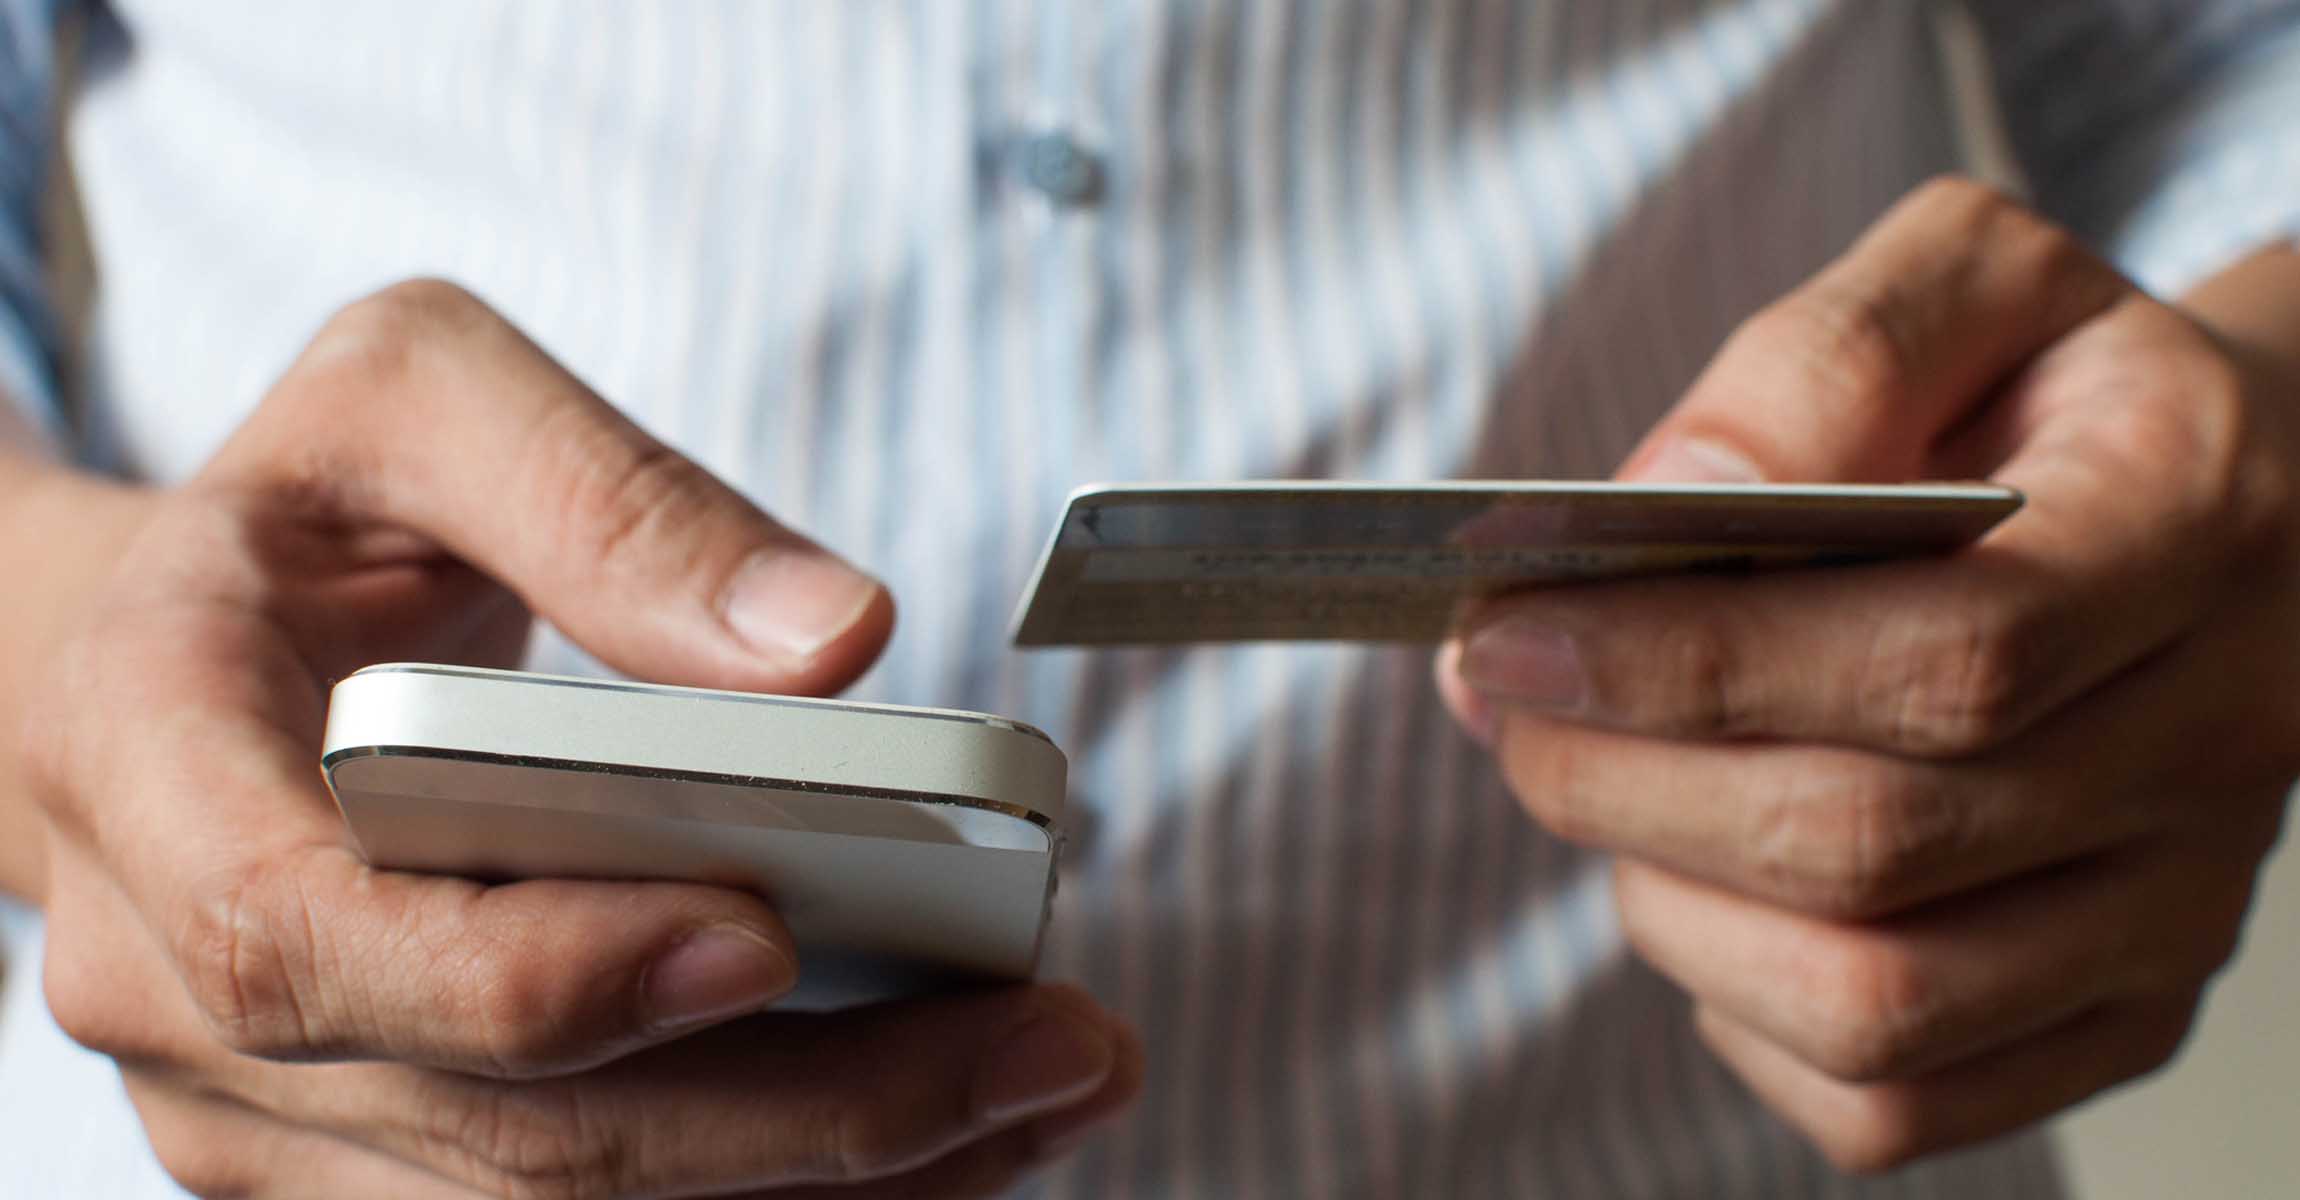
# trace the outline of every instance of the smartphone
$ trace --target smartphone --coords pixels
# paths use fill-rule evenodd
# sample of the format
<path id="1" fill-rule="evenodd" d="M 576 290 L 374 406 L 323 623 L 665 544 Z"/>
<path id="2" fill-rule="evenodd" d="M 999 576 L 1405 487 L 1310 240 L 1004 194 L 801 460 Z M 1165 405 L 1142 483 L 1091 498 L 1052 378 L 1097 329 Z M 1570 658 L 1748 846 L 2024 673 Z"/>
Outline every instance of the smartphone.
<path id="1" fill-rule="evenodd" d="M 974 981 L 1023 979 L 1033 973 L 1056 884 L 1068 760 L 1044 732 L 998 716 L 417 663 L 368 666 L 333 687 L 321 762 L 326 781 L 361 852 L 374 867 L 506 881 L 541 877 L 704 882 L 757 891 L 775 906 L 799 944 L 801 985 L 785 1005 L 821 1009 Z"/>

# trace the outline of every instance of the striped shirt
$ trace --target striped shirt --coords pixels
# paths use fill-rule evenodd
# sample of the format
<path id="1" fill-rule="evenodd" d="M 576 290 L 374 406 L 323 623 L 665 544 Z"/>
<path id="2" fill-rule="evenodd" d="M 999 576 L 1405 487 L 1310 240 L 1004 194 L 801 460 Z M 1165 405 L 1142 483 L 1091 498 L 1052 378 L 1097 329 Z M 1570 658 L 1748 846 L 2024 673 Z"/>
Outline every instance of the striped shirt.
<path id="1" fill-rule="evenodd" d="M 32 255 L 52 80 L 44 33 L 62 0 L 4 0 L 0 129 L 0 381 L 84 461 L 162 481 L 196 470 L 330 310 L 395 278 L 432 273 L 465 282 L 660 436 L 890 581 L 905 621 L 861 696 L 1005 712 L 1051 730 L 1073 756 L 1072 830 L 1045 973 L 1079 980 L 1139 1024 L 1152 1054 L 1146 1096 L 1128 1121 L 1031 1187 L 1051 1196 L 2039 1197 L 2058 1191 L 2045 1142 L 2026 1135 L 1867 1182 L 1840 1178 L 1703 1053 L 1681 997 L 1625 953 L 1603 860 L 1544 835 L 1435 703 L 1424 653 L 1388 648 L 1275 646 L 1014 654 L 1002 626 L 1066 491 L 1093 479 L 1583 477 L 1603 474 L 1683 388 L 1731 325 L 1817 268 L 1914 183 L 1964 161 L 1933 4 L 1871 0 L 907 0 L 661 2 L 115 0 L 91 18 L 67 135 L 102 284 L 76 354 L 57 344 Z M 2300 3 L 2265 0 L 2008 0 L 1974 5 L 2016 155 L 2040 203 L 2156 288 L 2174 289 L 2300 220 Z M 19 968 L 0 1025 L 0 1195 L 92 1197 L 168 1194 L 103 1063 L 62 1043 Z M 11 917 L 17 958 L 37 952 L 37 920 Z M 575 650 L 546 637 L 539 666 L 584 666 Z M 68 359 L 76 407 L 49 405 Z"/>

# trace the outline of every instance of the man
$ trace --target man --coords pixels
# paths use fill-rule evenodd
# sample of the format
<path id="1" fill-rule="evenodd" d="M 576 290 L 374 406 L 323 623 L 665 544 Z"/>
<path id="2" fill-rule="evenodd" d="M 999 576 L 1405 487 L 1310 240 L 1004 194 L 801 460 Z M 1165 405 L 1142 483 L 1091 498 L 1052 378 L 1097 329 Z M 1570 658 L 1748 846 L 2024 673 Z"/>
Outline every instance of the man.
<path id="1" fill-rule="evenodd" d="M 2300 440 L 2300 227 L 2300 4 L 2221 1 L 1977 5 L 2036 211 L 1937 175 L 1959 161 L 1931 6 L 1847 3 L 1029 3 L 332 6 L 118 0 L 90 21 L 68 134 L 98 266 L 79 422 L 55 417 L 50 326 L 31 272 L 50 4 L 14 3 L 11 394 L 37 422 L 0 460 L 7 748 L 0 770 L 7 888 L 43 911 L 15 918 L 0 1119 L 10 1193 L 277 1196 L 901 1195 L 994 1192 L 1033 1178 L 1052 1195 L 2051 1195 L 2037 1121 L 2168 1058 L 2235 937 L 2294 772 Z M 547 624 L 529 659 L 727 688 L 861 694 L 998 711 L 1048 727 L 1073 755 L 1079 813 L 1045 968 L 1050 983 L 807 1018 L 772 1009 L 802 964 L 758 898 L 700 886 L 538 882 L 496 888 L 367 871 L 348 850 L 312 769 L 325 680 L 388 658 L 516 662 L 532 614 Z M 1439 655 L 1437 704 L 1419 653 L 1329 646 L 1015 656 L 999 627 L 1061 494 L 1088 479 L 1589 475 L 1640 479 L 1879 480 L 1994 477 L 2030 504 L 1973 552 L 1921 564 L 1594 587 L 1497 600 Z"/>

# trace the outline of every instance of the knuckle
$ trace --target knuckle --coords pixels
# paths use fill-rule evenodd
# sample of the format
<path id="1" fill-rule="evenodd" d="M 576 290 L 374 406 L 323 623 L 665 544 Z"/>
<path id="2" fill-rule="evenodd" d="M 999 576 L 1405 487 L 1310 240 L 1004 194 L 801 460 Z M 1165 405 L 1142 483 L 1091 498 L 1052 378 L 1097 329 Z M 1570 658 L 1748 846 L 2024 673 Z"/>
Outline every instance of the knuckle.
<path id="1" fill-rule="evenodd" d="M 398 283 L 345 305 L 326 321 L 269 394 L 251 424 L 274 432 L 258 443 L 268 448 L 266 474 L 285 474 L 280 483 L 321 493 L 361 461 L 365 439 L 349 436 L 349 429 L 430 400 L 436 389 L 423 386 L 424 365 L 449 344 L 498 319 L 477 297 L 452 283 L 428 278 Z"/>
<path id="2" fill-rule="evenodd" d="M 227 1136 L 168 1094 L 144 1086 L 131 1074 L 128 1087 L 154 1158 L 162 1170 L 184 1191 L 207 1200 L 254 1195 L 258 1184 L 237 1139 Z"/>
<path id="3" fill-rule="evenodd" d="M 1756 808 L 1751 839 L 1764 885 L 1772 895 L 1802 911 L 1831 920 L 1861 921 L 1883 916 L 1908 900 L 1942 852 L 1955 844 L 1954 806 L 1937 803 L 1919 774 L 1895 764 L 1856 760 L 1835 765 L 1809 786 L 1781 796 Z"/>
<path id="4" fill-rule="evenodd" d="M 1894 404 L 1914 367 L 1913 334 L 1888 292 L 1838 283 L 1808 289 L 1753 318 L 1749 333 L 1777 361 L 1789 364 L 1810 382 L 1816 399 L 1831 401 L 1850 410 Z M 1825 419 L 1838 419 L 1844 414 L 1824 412 Z"/>
<path id="5" fill-rule="evenodd" d="M 2167 464 L 2176 464 L 2188 487 L 2169 489 L 2174 537 L 2211 537 L 2207 544 L 2228 546 L 2232 558 L 2251 564 L 2260 552 L 2283 543 L 2292 500 L 2291 464 L 2285 457 L 2260 451 L 2275 442 L 2264 430 L 2241 367 L 2199 331 L 2185 330 L 2195 342 L 2192 352 L 2162 354 L 2155 363 L 2164 374 L 2146 402 L 2117 406 L 2102 424 L 2101 435 L 2112 440 L 2108 461 L 2161 477 Z M 2186 326 L 2188 319 L 2166 309 L 2160 314 L 2168 321 Z"/>
<path id="6" fill-rule="evenodd" d="M 2283 455 L 2253 452 L 2263 443 L 2254 438 L 2247 451 L 2227 454 L 2227 465 L 2208 479 L 2208 494 L 2199 508 L 2210 515 L 2199 524 L 2222 531 L 2225 563 L 2235 571 L 2249 577 L 2264 562 L 2289 562 L 2294 545 L 2300 545 L 2294 526 L 2300 519 L 2300 488 L 2293 463 Z"/>
<path id="7" fill-rule="evenodd" d="M 466 1163 L 466 1173 L 483 1182 L 486 1191 L 518 1200 L 584 1200 L 621 1194 L 631 1179 L 633 1154 L 612 1123 L 600 1120 L 574 1087 L 532 1088 L 491 1086 L 478 1088 L 461 1102 L 445 1106 L 446 1123 L 432 1139 L 444 1144 Z"/>
<path id="8" fill-rule="evenodd" d="M 1948 213 L 1953 216 L 1977 215 L 1984 218 L 2002 210 L 2020 211 L 2020 206 L 2002 191 L 1972 176 L 1958 173 L 1942 173 L 1928 179 L 1911 192 L 1911 206 L 1917 210 Z"/>
<path id="9" fill-rule="evenodd" d="M 2099 356 L 2094 391 L 2101 398 L 2094 428 L 2118 465 L 2177 463 L 2205 479 L 2221 477 L 2260 436 L 2243 367 L 2189 317 L 2152 301 L 2131 305 L 2119 316 L 2124 328 L 2119 339 Z"/>
<path id="10" fill-rule="evenodd" d="M 1808 995 L 1817 1010 L 1807 1049 L 1812 1065 L 1835 1080 L 1860 1083 L 1890 1079 L 1905 1071 L 1924 1049 L 1928 1032 L 1935 1023 L 1939 1001 L 1928 973 L 1908 955 L 1891 946 L 1857 942 L 1824 950 Z"/>
<path id="11" fill-rule="evenodd" d="M 2183 314 L 2151 304 L 2148 312 L 2189 344 L 2186 352 L 2160 352 L 2103 383 L 2101 393 L 2110 399 L 2093 422 L 2088 445 L 2105 476 L 2158 480 L 2157 540 L 2166 544 L 2215 548 L 2214 566 L 2246 584 L 2257 578 L 2262 562 L 2290 562 L 2300 488 L 2291 457 L 2267 451 L 2280 437 L 2263 426 L 2263 411 L 2245 376 L 2244 368 Z"/>
<path id="12" fill-rule="evenodd" d="M 857 1181 L 881 1178 L 908 1166 L 915 1154 L 906 1126 L 883 1105 L 874 1103 L 842 1103 L 819 1112 L 808 1122 L 801 1143 L 808 1147 L 808 1160 L 818 1166 L 825 1177 L 838 1181 Z"/>
<path id="13" fill-rule="evenodd" d="M 1581 798 L 1576 759 L 1570 739 L 1516 738 L 1505 752 L 1503 769 L 1511 789 L 1526 812 L 1551 833 L 1567 842 L 1584 843 L 1596 832 Z"/>
<path id="14" fill-rule="evenodd" d="M 2045 279 L 2097 278 L 2106 283 L 2115 278 L 2079 238 L 1995 186 L 1969 176 L 1951 174 L 1931 179 L 1914 192 L 1912 210 L 1919 218 L 1943 228 L 1948 244 L 1981 248 L 1989 258 L 2026 275 Z"/>
<path id="15" fill-rule="evenodd" d="M 1608 701 L 1608 707 L 1617 704 L 1632 725 L 1690 737 L 1729 736 L 1749 731 L 1754 710 L 1741 684 L 1743 678 L 1730 643 L 1720 630 L 1703 621 L 1682 621 L 1659 635 L 1655 648 L 1658 670 L 1639 673 L 1643 679 L 1619 690 L 1625 694 Z M 1656 686 L 1650 691 L 1641 684 L 1648 679 Z"/>
<path id="16" fill-rule="evenodd" d="M 1941 758 L 1965 758 L 2001 745 L 2026 726 L 2054 653 L 2049 622 L 2017 606 L 1977 605 L 1960 614 L 1914 613 L 1910 619 L 1923 623 L 1901 641 L 1902 653 L 1882 656 L 1886 667 L 1873 679 L 1875 711 L 1892 713 L 1889 736 L 1895 746 L 1915 754 Z"/>
<path id="17" fill-rule="evenodd" d="M 1932 228 L 1940 244 L 1964 248 L 1964 268 L 2016 281 L 2041 305 L 2048 324 L 2071 329 L 2136 293 L 2131 284 L 2080 238 L 2019 200 L 1986 183 L 1963 176 L 1942 176 L 1918 190 L 1913 216 Z"/>
<path id="18" fill-rule="evenodd" d="M 2228 531 L 2229 561 L 2237 571 L 2250 574 L 2263 562 L 2290 563 L 2294 546 L 2300 546 L 2300 471 L 2288 456 L 2258 452 L 2259 446 L 2271 444 L 2256 436 L 2244 437 L 2245 453 L 2230 453 L 2228 467 L 2217 475 L 2208 508 L 2217 518 L 2216 523 Z"/>
<path id="19" fill-rule="evenodd" d="M 109 1003 L 104 1002 L 108 991 L 95 983 L 92 972 L 83 969 L 82 955 L 67 948 L 69 943 L 48 945 L 43 965 L 43 991 L 46 1004 L 59 1029 L 78 1045 L 107 1054 L 116 1043 L 120 1026 Z"/>
<path id="20" fill-rule="evenodd" d="M 228 1152 L 215 1144 L 212 1139 L 190 1131 L 164 1136 L 147 1126 L 147 1139 L 162 1170 L 184 1191 L 203 1200 L 233 1200 L 255 1194 L 253 1181 Z"/>
<path id="21" fill-rule="evenodd" d="M 262 863 L 228 873 L 186 909 L 175 937 L 175 955 L 189 994 L 216 1038 L 236 1053 L 263 1058 L 298 1059 L 325 1052 L 306 1013 L 309 968 L 313 951 L 309 914 L 284 911 L 302 908 L 302 899 L 279 863 Z"/>
<path id="22" fill-rule="evenodd" d="M 697 523 L 697 495 L 711 480 L 702 468 L 652 438 L 625 439 L 603 432 L 588 436 L 621 444 L 578 446 L 556 465 L 566 470 L 557 501 L 564 520 L 565 542 L 573 552 L 612 571 L 641 558 L 660 532 L 693 529 Z"/>
<path id="23" fill-rule="evenodd" d="M 488 310 L 476 297 L 456 284 L 436 279 L 416 279 L 397 283 L 352 302 L 336 312 L 313 339 L 305 364 L 339 368 L 369 380 L 399 378 L 409 373 L 423 347 L 445 335 L 468 326 Z"/>
<path id="24" fill-rule="evenodd" d="M 474 987 L 472 1017 L 477 1027 L 478 1047 L 494 1076 L 510 1079 L 532 1078 L 555 1072 L 567 1059 L 570 998 L 563 989 L 551 986 L 545 975 L 530 964 L 503 967 Z"/>
<path id="25" fill-rule="evenodd" d="M 792 1112 L 783 1153 L 791 1173 L 800 1179 L 836 1183 L 882 1179 L 917 1166 L 934 1140 L 934 1128 L 947 1122 L 952 1130 L 965 1127 L 965 1118 L 933 1101 L 915 1085 L 902 1082 L 917 1072 L 880 1053 L 860 1049 L 851 1078 L 886 1082 L 831 1091 Z"/>
<path id="26" fill-rule="evenodd" d="M 1876 1175 L 1904 1166 L 1934 1148 L 1922 1104 L 1908 1091 L 1890 1084 L 1861 1089 L 1836 1108 L 1822 1127 L 1809 1131 L 1818 1149 L 1839 1170 L 1852 1175 Z"/>
<path id="27" fill-rule="evenodd" d="M 422 343 L 439 334 L 461 328 L 488 311 L 483 302 L 465 288 L 448 281 L 432 278 L 417 278 L 398 282 L 354 301 L 339 310 L 323 328 L 323 338 L 340 339 L 387 349 L 401 349 Z"/>
<path id="28" fill-rule="evenodd" d="M 1934 178 L 1921 188 L 1919 201 L 1970 237 L 1970 244 L 1988 244 L 1995 248 L 2006 240 L 2044 252 L 2056 253 L 2066 246 L 2076 245 L 2075 239 L 2013 197 L 1990 184 L 1970 176 L 1950 174 Z"/>
<path id="29" fill-rule="evenodd" d="M 77 1044 L 123 1062 L 147 1061 L 161 1057 L 152 1030 L 153 1023 L 109 981 L 108 974 L 91 956 L 93 939 L 54 935 L 63 931 L 63 912 L 53 909 L 51 938 L 47 944 L 42 977 L 44 997 L 58 1028 Z"/>

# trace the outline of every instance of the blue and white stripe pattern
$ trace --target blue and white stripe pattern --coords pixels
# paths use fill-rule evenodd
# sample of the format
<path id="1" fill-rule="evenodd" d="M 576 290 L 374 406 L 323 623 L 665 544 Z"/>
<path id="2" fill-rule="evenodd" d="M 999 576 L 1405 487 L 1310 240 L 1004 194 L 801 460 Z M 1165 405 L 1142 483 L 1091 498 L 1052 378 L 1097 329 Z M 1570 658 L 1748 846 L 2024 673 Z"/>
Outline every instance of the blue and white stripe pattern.
<path id="1" fill-rule="evenodd" d="M 1826 261 L 1909 186 L 1960 161 L 1930 5 L 1846 0 L 890 0 L 659 3 L 420 0 L 354 8 L 262 0 L 112 0 L 69 133 L 104 284 L 91 335 L 82 448 L 162 480 L 193 471 L 329 309 L 388 280 L 426 272 L 464 280 L 666 439 L 891 581 L 905 621 L 866 696 L 1003 711 L 1051 729 L 1073 755 L 1075 831 L 1047 962 L 1141 1022 L 1152 1080 L 1136 1118 L 1037 1186 L 1048 1196 L 2052 1196 L 2045 1146 L 2023 1138 L 1867 1183 L 1838 1178 L 1713 1065 L 1691 1036 L 1683 1001 L 1625 954 L 1601 861 L 1539 833 L 1436 705 L 1417 651 L 1296 647 L 1012 654 L 1002 625 L 1066 490 L 1091 479 L 1601 475 L 1683 387 L 1731 324 Z M 2300 218 L 2300 122 L 2269 119 L 2300 72 L 2300 4 L 2128 1 L 1979 5 L 2046 199 L 2169 286 Z M 38 1141 L 39 1115 L 0 1098 L 0 1185 Z M 2159 105 L 2099 85 L 2150 78 Z M 2071 74 L 2123 53 L 2147 68 Z"/>
<path id="2" fill-rule="evenodd" d="M 0 5 L 0 395 L 27 403 L 35 432 L 46 442 L 63 436 L 53 401 L 57 393 L 55 354 L 57 331 L 44 280 L 38 234 L 42 201 L 46 192 L 53 92 L 56 82 L 53 24 L 63 0 L 28 0 Z"/>

